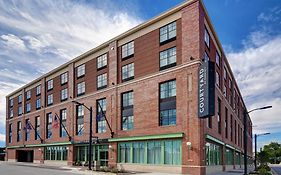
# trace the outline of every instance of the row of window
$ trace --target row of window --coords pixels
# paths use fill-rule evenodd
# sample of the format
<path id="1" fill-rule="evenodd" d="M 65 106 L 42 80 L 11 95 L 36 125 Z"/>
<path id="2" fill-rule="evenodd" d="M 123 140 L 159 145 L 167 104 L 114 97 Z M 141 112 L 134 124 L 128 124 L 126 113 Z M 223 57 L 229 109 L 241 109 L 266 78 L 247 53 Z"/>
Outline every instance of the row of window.
<path id="1" fill-rule="evenodd" d="M 119 157 L 118 161 L 121 163 L 130 163 L 151 164 L 159 164 L 180 165 L 181 163 L 181 140 L 163 140 L 161 141 L 153 141 L 133 142 L 129 142 L 119 143 L 118 146 Z"/>

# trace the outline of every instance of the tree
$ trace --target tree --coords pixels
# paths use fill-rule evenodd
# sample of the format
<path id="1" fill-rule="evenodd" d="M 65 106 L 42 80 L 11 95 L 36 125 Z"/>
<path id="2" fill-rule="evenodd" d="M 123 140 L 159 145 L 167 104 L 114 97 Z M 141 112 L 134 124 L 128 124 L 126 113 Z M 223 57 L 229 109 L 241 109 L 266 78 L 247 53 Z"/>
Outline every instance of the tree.
<path id="1" fill-rule="evenodd" d="M 268 145 L 266 145 L 263 147 L 263 151 L 260 152 L 259 157 L 259 158 L 262 164 L 262 161 L 264 161 L 274 164 L 279 164 L 280 162 L 280 158 L 278 157 L 281 157 L 281 144 L 280 144 L 276 142 L 272 142 Z"/>

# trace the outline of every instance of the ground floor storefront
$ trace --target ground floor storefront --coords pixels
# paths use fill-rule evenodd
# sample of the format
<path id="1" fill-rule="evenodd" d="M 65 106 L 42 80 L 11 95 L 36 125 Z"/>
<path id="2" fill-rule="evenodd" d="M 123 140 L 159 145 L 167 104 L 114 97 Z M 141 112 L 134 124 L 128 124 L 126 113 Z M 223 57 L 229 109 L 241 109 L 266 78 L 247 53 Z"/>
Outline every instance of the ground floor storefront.
<path id="1" fill-rule="evenodd" d="M 185 157 L 190 157 L 191 148 L 186 148 L 187 142 L 183 137 L 183 133 L 176 133 L 174 134 L 168 134 L 144 136 L 109 139 L 101 143 L 93 144 L 92 149 L 92 156 L 93 163 L 100 165 L 100 167 L 116 168 L 129 171 L 158 172 L 181 173 L 183 172 L 183 168 L 190 166 L 188 161 L 192 161 L 192 157 L 186 161 Z M 89 158 L 89 150 L 88 143 L 60 142 L 61 143 L 56 143 L 36 145 L 27 145 L 7 148 L 7 155 L 8 161 L 23 162 L 29 162 L 60 165 L 83 166 L 87 166 Z M 225 171 L 240 168 L 243 160 L 243 154 L 240 150 L 217 139 L 207 134 L 205 140 L 205 146 L 201 149 L 205 152 L 200 159 L 204 160 L 205 165 L 201 167 L 206 169 L 206 174 L 211 173 Z"/>

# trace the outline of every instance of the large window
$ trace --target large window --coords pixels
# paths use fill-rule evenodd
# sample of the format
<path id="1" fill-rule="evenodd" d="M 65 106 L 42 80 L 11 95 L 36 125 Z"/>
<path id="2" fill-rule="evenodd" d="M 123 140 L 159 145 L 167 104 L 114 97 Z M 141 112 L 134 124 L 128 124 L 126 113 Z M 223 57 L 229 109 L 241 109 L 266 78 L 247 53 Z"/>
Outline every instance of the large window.
<path id="1" fill-rule="evenodd" d="M 120 143 L 118 144 L 118 148 L 120 153 L 119 158 L 119 162 L 122 163 L 130 163 L 151 164 L 159 164 L 180 165 L 181 163 L 181 140 L 163 140 L 161 141 L 154 141 L 132 142 L 128 142 Z"/>
<path id="2" fill-rule="evenodd" d="M 18 106 L 18 116 L 22 115 L 23 111 L 22 110 L 22 106 L 20 106 L 22 105 Z"/>
<path id="3" fill-rule="evenodd" d="M 233 163 L 233 151 L 230 149 L 226 148 L 225 155 L 226 161 L 226 165 L 233 165 L 234 161 Z"/>
<path id="4" fill-rule="evenodd" d="M 79 96 L 85 94 L 85 82 L 80 82 L 82 83 L 77 84 L 77 96 Z"/>
<path id="5" fill-rule="evenodd" d="M 48 91 L 53 89 L 53 79 L 52 79 L 48 81 L 47 82 L 47 89 Z"/>
<path id="6" fill-rule="evenodd" d="M 31 110 L 31 103 L 27 103 L 26 106 L 26 111 L 28 114 Z"/>
<path id="7" fill-rule="evenodd" d="M 160 43 L 164 43 L 163 44 L 170 41 L 171 40 L 175 39 L 176 35 L 176 22 L 173 22 L 169 24 L 160 28 Z"/>
<path id="8" fill-rule="evenodd" d="M 220 86 L 220 76 L 218 72 L 216 70 L 216 84 L 219 88 Z"/>
<path id="9" fill-rule="evenodd" d="M 106 122 L 105 117 L 104 115 L 103 117 L 102 110 L 105 115 L 106 113 L 106 98 L 102 98 L 104 99 L 97 100 L 97 105 L 96 103 L 97 111 L 97 131 L 98 133 L 102 133 L 106 132 Z"/>
<path id="10" fill-rule="evenodd" d="M 12 143 L 12 124 L 9 124 L 9 133 L 8 142 L 11 143 Z"/>
<path id="11" fill-rule="evenodd" d="M 77 113 L 76 122 L 76 135 L 82 135 L 84 132 L 84 110 L 82 105 L 77 105 L 76 109 Z"/>
<path id="12" fill-rule="evenodd" d="M 61 120 L 60 129 L 60 137 L 66 137 L 67 135 L 66 131 L 64 127 L 68 126 L 67 125 L 66 120 L 67 122 L 67 111 L 66 109 L 62 109 L 61 111 L 60 109 L 60 122 Z"/>
<path id="13" fill-rule="evenodd" d="M 208 54 L 205 50 L 204 57 L 204 61 L 209 61 L 210 59 Z"/>
<path id="14" fill-rule="evenodd" d="M 169 49 L 168 49 L 161 52 L 160 53 L 160 70 L 161 70 L 172 67 L 176 65 L 176 47 L 174 47 Z"/>
<path id="15" fill-rule="evenodd" d="M 221 101 L 218 97 L 218 103 L 217 110 L 218 108 L 217 113 L 218 127 L 218 133 L 221 134 Z"/>
<path id="16" fill-rule="evenodd" d="M 207 144 L 208 146 L 206 148 L 206 165 L 221 165 L 222 163 L 222 159 L 221 161 L 222 155 L 221 157 L 222 151 L 222 150 L 220 146 L 212 143 L 207 142 L 206 146 Z"/>
<path id="17" fill-rule="evenodd" d="M 122 94 L 122 130 L 132 130 L 134 126 L 134 122 L 133 105 L 134 107 L 133 100 L 133 91 L 129 91 L 131 92 L 126 92 Z"/>
<path id="18" fill-rule="evenodd" d="M 216 54 L 216 63 L 219 68 L 220 66 L 220 57 L 217 51 Z"/>
<path id="19" fill-rule="evenodd" d="M 97 78 L 97 89 L 102 89 L 107 87 L 107 73 L 103 73 L 105 74 L 98 75 Z"/>
<path id="20" fill-rule="evenodd" d="M 48 139 L 52 138 L 52 113 L 48 113 L 46 117 L 46 121 L 47 125 L 46 126 L 46 138 Z"/>
<path id="21" fill-rule="evenodd" d="M 22 95 L 19 95 L 18 98 L 18 103 L 21 103 L 22 101 Z"/>
<path id="22" fill-rule="evenodd" d="M 68 81 L 68 72 L 66 72 L 60 75 L 61 82 L 61 85 L 63 85 L 67 83 Z"/>
<path id="23" fill-rule="evenodd" d="M 36 87 L 36 96 L 39 96 L 41 93 L 41 86 L 40 85 Z"/>
<path id="24" fill-rule="evenodd" d="M 40 117 L 38 116 L 36 117 L 35 118 L 35 140 L 38 140 L 39 139 L 41 135 L 40 130 Z"/>
<path id="25" fill-rule="evenodd" d="M 31 91 L 30 90 L 26 92 L 26 98 L 28 101 L 31 97 Z"/>
<path id="26" fill-rule="evenodd" d="M 160 84 L 160 117 L 159 122 L 160 126 L 167 125 L 175 125 L 176 123 L 176 80 L 172 80 Z"/>
<path id="27" fill-rule="evenodd" d="M 13 107 L 14 101 L 15 100 L 11 99 L 9 101 L 10 107 Z"/>
<path id="28" fill-rule="evenodd" d="M 104 54 L 98 57 L 97 58 L 97 69 L 101 69 L 107 66 L 107 54 Z"/>
<path id="29" fill-rule="evenodd" d="M 12 118 L 14 116 L 13 109 L 14 108 L 10 108 L 9 113 L 10 118 Z"/>
<path id="30" fill-rule="evenodd" d="M 85 75 L 85 64 L 78 66 L 77 69 L 77 78 L 81 77 Z"/>
<path id="31" fill-rule="evenodd" d="M 209 49 L 210 47 L 210 37 L 209 33 L 205 27 L 204 38 L 205 44 L 206 44 Z"/>
<path id="32" fill-rule="evenodd" d="M 39 98 L 37 99 L 36 100 L 36 110 L 41 108 L 41 99 Z"/>
<path id="33" fill-rule="evenodd" d="M 29 141 L 30 139 L 30 135 L 31 129 L 32 131 L 30 124 L 31 126 L 30 121 L 31 120 L 27 119 L 25 121 L 25 141 Z"/>
<path id="34" fill-rule="evenodd" d="M 225 138 L 228 138 L 228 128 L 229 130 L 228 125 L 228 110 L 229 109 L 225 108 Z"/>
<path id="35" fill-rule="evenodd" d="M 22 125 L 21 121 L 18 121 L 17 126 L 17 140 L 18 142 L 21 141 L 22 137 L 21 131 L 22 129 Z"/>
<path id="36" fill-rule="evenodd" d="M 63 101 L 67 100 L 68 96 L 68 89 L 66 88 L 62 90 L 61 91 L 61 101 Z"/>
<path id="37" fill-rule="evenodd" d="M 129 63 L 131 64 L 128 64 L 122 67 L 122 79 L 123 81 L 127 81 L 133 79 L 134 79 L 134 63 Z"/>
<path id="38" fill-rule="evenodd" d="M 130 41 L 132 42 L 127 43 L 122 46 L 122 57 L 123 59 L 129 57 L 129 56 L 133 56 L 134 54 L 134 41 Z"/>
<path id="39" fill-rule="evenodd" d="M 45 150 L 45 154 L 44 159 L 47 160 L 63 161 L 67 161 L 67 147 L 65 146 L 55 146 L 51 147 L 46 147 Z"/>
<path id="40" fill-rule="evenodd" d="M 47 97 L 47 106 L 49 106 L 53 104 L 53 94 L 49 94 Z"/>

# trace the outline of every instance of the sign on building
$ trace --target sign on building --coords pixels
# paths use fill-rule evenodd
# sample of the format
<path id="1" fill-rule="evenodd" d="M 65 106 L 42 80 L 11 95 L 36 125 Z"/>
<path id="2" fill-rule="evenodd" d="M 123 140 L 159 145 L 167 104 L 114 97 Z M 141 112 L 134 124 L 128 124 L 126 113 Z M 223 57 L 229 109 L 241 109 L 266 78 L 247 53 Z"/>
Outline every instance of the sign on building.
<path id="1" fill-rule="evenodd" d="M 198 114 L 199 118 L 205 118 L 213 116 L 215 113 L 215 66 L 214 62 L 208 61 L 206 61 L 202 63 L 203 64 L 199 67 L 198 78 L 199 82 L 198 83 Z"/>

